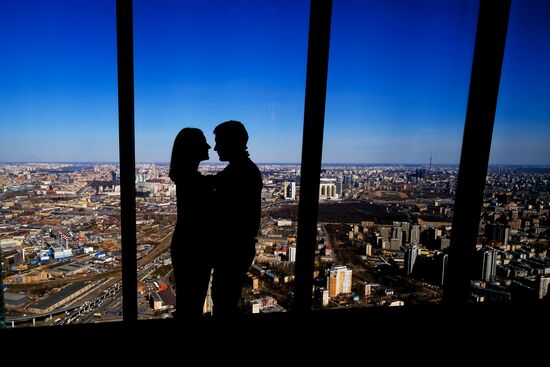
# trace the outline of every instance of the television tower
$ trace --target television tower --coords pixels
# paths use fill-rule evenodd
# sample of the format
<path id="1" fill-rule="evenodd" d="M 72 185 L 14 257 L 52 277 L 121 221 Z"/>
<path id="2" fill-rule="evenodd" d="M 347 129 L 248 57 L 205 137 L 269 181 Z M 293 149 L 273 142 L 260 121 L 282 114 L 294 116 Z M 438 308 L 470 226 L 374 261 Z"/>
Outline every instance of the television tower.
<path id="1" fill-rule="evenodd" d="M 431 172 L 432 162 L 432 152 L 430 151 L 429 167 L 429 172 Z"/>

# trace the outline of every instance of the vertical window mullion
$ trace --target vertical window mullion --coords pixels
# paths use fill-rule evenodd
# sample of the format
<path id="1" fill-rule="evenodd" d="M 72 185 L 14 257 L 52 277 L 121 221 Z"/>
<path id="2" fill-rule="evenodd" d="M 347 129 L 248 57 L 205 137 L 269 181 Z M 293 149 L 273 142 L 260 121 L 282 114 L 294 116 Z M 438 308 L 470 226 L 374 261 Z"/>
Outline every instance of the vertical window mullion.
<path id="1" fill-rule="evenodd" d="M 474 258 L 489 158 L 505 46 L 511 0 L 481 0 L 480 4 L 474 53 L 464 132 L 455 201 L 450 248 L 448 273 L 444 293 L 444 301 L 451 304 L 462 303 L 467 300 L 473 271 L 475 269 Z"/>
<path id="2" fill-rule="evenodd" d="M 117 41 L 118 79 L 119 140 L 120 160 L 121 210 L 122 262 L 123 310 L 123 321 L 128 322 L 137 322 L 137 273 L 136 238 L 135 182 L 135 153 L 134 130 L 134 105 L 133 38 L 133 0 L 116 0 Z"/>
<path id="3" fill-rule="evenodd" d="M 311 310 L 313 281 L 314 260 L 316 240 L 319 192 L 326 96 L 332 7 L 332 0 L 312 0 L 310 6 L 310 18 L 308 42 L 308 47 L 303 137 L 300 185 L 299 214 L 297 236 L 296 269 L 295 310 L 299 312 L 306 312 Z"/>

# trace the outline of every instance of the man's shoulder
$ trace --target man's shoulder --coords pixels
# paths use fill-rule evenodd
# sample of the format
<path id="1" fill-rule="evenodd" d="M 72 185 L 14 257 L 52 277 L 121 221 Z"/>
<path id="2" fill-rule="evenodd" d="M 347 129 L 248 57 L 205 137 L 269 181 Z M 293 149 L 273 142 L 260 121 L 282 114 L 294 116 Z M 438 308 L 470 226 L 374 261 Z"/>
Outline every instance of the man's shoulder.
<path id="1" fill-rule="evenodd" d="M 221 171 L 216 174 L 216 181 L 219 186 L 222 182 L 228 184 L 232 183 L 235 184 L 244 185 L 263 186 L 261 173 L 256 164 L 249 159 L 231 163 Z"/>
<path id="2" fill-rule="evenodd" d="M 262 185 L 262 182 L 261 173 L 257 165 L 249 159 L 248 160 L 248 170 L 250 171 L 250 175 L 255 177 L 256 180 L 260 182 L 260 185 Z"/>
<path id="3" fill-rule="evenodd" d="M 250 166 L 250 170 L 251 169 L 259 174 L 260 174 L 260 171 L 258 167 L 252 160 L 248 159 L 248 165 Z"/>
<path id="4" fill-rule="evenodd" d="M 249 159 L 245 159 L 240 161 L 232 162 L 216 175 L 221 176 L 234 174 L 251 173 L 255 173 L 260 174 L 260 171 L 256 164 Z"/>

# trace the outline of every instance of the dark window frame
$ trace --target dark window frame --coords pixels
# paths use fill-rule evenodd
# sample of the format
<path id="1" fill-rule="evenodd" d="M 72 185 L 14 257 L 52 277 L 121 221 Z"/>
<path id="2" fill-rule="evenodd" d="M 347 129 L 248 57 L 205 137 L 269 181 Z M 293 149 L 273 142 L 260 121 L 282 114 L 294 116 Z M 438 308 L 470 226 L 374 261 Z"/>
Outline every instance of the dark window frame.
<path id="1" fill-rule="evenodd" d="M 486 180 L 501 76 L 511 3 L 511 0 L 480 0 L 475 44 L 465 124 L 455 199 L 449 257 L 448 272 L 444 289 L 444 303 L 459 304 L 467 302 L 471 280 L 475 278 L 473 273 L 475 261 L 476 243 Z"/>
<path id="2" fill-rule="evenodd" d="M 121 231 L 122 265 L 123 311 L 123 321 L 129 323 L 137 322 L 137 253 L 135 191 L 135 130 L 134 107 L 134 75 L 133 42 L 133 0 L 116 0 L 117 45 L 118 89 L 120 171 L 121 205 Z"/>

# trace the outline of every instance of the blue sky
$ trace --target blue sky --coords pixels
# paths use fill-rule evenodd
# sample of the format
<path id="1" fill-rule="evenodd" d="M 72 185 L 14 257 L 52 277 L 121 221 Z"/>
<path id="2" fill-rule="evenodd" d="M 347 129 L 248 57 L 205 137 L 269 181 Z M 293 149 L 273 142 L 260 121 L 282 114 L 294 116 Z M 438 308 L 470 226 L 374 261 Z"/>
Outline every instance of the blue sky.
<path id="1" fill-rule="evenodd" d="M 176 1 L 135 0 L 134 11 L 135 51 L 136 157 L 138 161 L 168 161 L 174 136 L 184 126 L 200 127 L 212 143 L 215 124 L 230 119 L 239 119 L 249 128 L 251 156 L 257 162 L 299 162 L 301 151 L 309 5 L 309 1 Z M 477 19 L 478 0 L 422 0 L 414 1 L 334 0 L 323 162 L 359 162 L 424 163 L 432 152 L 434 163 L 457 163 L 459 159 Z M 50 1 L 5 1 L 0 4 L 0 44 L 4 45 L 0 66 L 0 161 L 118 161 L 115 0 Z M 513 1 L 491 156 L 491 163 L 528 164 L 550 164 L 550 61 L 550 6 L 545 0 Z M 211 151 L 213 162 L 217 153 Z"/>

